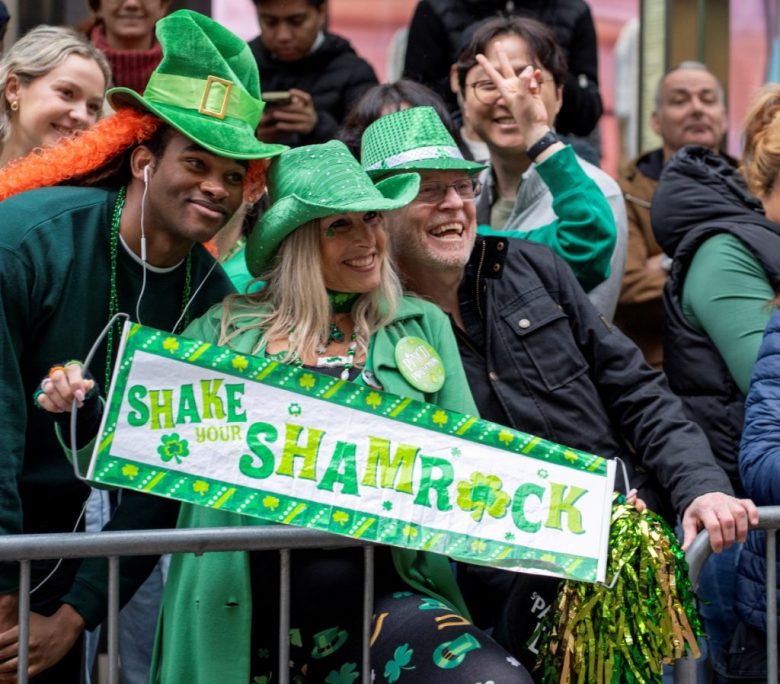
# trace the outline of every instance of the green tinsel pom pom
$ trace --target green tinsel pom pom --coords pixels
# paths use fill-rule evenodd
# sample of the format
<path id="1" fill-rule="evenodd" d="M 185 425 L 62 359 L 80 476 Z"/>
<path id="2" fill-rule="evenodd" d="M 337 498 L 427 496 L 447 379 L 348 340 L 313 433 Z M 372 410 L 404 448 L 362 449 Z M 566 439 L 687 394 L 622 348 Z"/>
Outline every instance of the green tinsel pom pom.
<path id="1" fill-rule="evenodd" d="M 607 578 L 608 583 L 619 573 L 612 589 L 600 584 L 590 584 L 567 581 L 562 585 L 555 608 L 549 613 L 543 626 L 539 667 L 543 684 L 628 684 L 662 683 L 662 665 L 681 657 L 689 650 L 696 657 L 700 656 L 697 641 L 703 632 L 688 574 L 688 567 L 676 536 L 660 516 L 647 510 L 640 513 L 620 496 L 612 511 Z"/>

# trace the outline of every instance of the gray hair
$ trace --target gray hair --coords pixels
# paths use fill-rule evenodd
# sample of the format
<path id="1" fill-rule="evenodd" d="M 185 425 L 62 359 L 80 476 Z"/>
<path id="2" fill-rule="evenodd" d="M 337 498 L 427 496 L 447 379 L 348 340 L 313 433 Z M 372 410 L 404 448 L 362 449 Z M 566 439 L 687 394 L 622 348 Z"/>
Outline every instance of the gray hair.
<path id="1" fill-rule="evenodd" d="M 725 93 L 722 85 L 718 79 L 707 66 L 702 62 L 691 60 L 681 62 L 667 71 L 661 79 L 657 83 L 655 91 L 655 112 L 661 108 L 661 92 L 664 82 L 669 75 L 677 71 L 684 70 L 702 71 L 712 75 L 716 83 L 720 104 L 725 106 Z"/>
<path id="2" fill-rule="evenodd" d="M 73 29 L 66 27 L 41 25 L 32 29 L 16 42 L 12 46 L 0 59 L 0 140 L 4 142 L 9 133 L 10 107 L 4 92 L 10 75 L 15 75 L 24 86 L 40 77 L 44 76 L 56 68 L 72 55 L 77 55 L 95 61 L 103 74 L 107 88 L 111 82 L 111 69 L 104 54 Z"/>

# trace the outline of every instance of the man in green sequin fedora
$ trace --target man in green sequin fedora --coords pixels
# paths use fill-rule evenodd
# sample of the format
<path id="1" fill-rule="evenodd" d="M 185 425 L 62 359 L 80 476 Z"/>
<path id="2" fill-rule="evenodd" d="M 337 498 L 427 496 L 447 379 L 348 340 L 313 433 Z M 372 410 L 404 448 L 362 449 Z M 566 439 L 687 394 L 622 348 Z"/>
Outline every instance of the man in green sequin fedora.
<path id="1" fill-rule="evenodd" d="M 73 475 L 44 405 L 61 411 L 69 407 L 51 405 L 51 390 L 81 372 L 80 365 L 67 359 L 83 359 L 102 330 L 117 311 L 156 329 L 177 331 L 232 291 L 227 277 L 201 244 L 215 236 L 243 202 L 256 200 L 263 192 L 267 162 L 285 148 L 260 142 L 254 134 L 263 109 L 257 66 L 247 45 L 224 27 L 197 13 L 181 10 L 158 22 L 157 34 L 164 56 L 142 95 L 121 87 L 107 93 L 117 113 L 75 139 L 21 160 L 0 174 L 0 381 L 0 433 L 4 450 L 0 465 L 0 533 L 67 532 L 83 529 L 81 517 L 89 489 Z M 99 625 L 105 615 L 105 563 L 57 561 L 32 564 L 32 586 L 39 588 L 32 596 L 30 671 L 36 682 L 78 682 L 81 632 Z M 114 530 L 174 526 L 177 508 L 164 500 L 126 492 L 109 527 Z M 95 381 L 73 382 L 70 396 L 83 405 L 81 417 L 100 420 L 99 384 L 106 388 L 119 342 L 117 321 L 98 348 L 90 369 Z M 17 567 L 0 566 L 0 680 L 16 672 Z M 155 558 L 134 558 L 122 563 L 122 602 L 127 601 L 155 564 Z"/>
<path id="2" fill-rule="evenodd" d="M 716 461 L 701 429 L 686 418 L 681 402 L 669 389 L 665 376 L 648 365 L 639 349 L 593 307 L 575 275 L 578 259 L 566 260 L 545 246 L 499 234 L 477 235 L 473 172 L 439 134 L 419 136 L 420 129 L 436 130 L 428 118 L 436 113 L 412 108 L 380 117 L 365 130 L 362 142 L 362 165 L 375 180 L 416 170 L 421 176 L 419 196 L 402 209 L 385 214 L 392 255 L 407 289 L 429 300 L 448 313 L 472 393 L 481 417 L 566 445 L 625 463 L 630 485 L 619 476 L 615 486 L 635 489 L 652 510 L 681 521 L 686 549 L 701 528 L 707 528 L 715 552 L 745 538 L 749 523 L 757 523 L 757 510 L 750 500 L 736 498 L 728 477 Z M 527 153 L 553 194 L 557 216 L 576 224 L 598 198 L 587 189 L 595 187 L 578 165 L 571 150 L 549 134 L 545 108 L 539 105 L 538 75 L 530 65 L 517 75 L 508 59 L 503 59 L 500 72 L 480 54 L 477 59 L 500 94 L 529 147 Z M 555 599 L 557 581 L 484 567 L 460 565 L 457 578 L 478 627 L 493 627 L 496 639 L 531 670 L 535 665 L 539 634 L 535 629 Z"/>

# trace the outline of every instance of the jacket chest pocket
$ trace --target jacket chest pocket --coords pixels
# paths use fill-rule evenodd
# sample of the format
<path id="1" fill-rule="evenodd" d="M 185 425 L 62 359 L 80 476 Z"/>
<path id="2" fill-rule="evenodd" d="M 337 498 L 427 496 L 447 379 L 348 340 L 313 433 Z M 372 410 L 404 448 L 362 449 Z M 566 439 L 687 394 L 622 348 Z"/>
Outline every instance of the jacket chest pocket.
<path id="1" fill-rule="evenodd" d="M 520 373 L 535 371 L 542 385 L 549 391 L 555 391 L 569 384 L 587 372 L 589 367 L 577 345 L 566 315 L 558 304 L 546 293 L 502 312 L 503 326 L 500 334 L 507 339 L 511 361 L 526 368 L 520 367 Z"/>

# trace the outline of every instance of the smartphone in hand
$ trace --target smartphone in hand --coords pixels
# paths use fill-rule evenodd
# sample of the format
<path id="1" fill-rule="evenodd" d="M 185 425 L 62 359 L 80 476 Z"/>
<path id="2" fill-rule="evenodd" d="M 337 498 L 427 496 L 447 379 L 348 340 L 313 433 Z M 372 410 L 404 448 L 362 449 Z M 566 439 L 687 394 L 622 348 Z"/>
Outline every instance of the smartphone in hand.
<path id="1" fill-rule="evenodd" d="M 292 94 L 288 91 L 271 91 L 262 93 L 262 99 L 268 106 L 289 106 L 292 102 Z"/>

